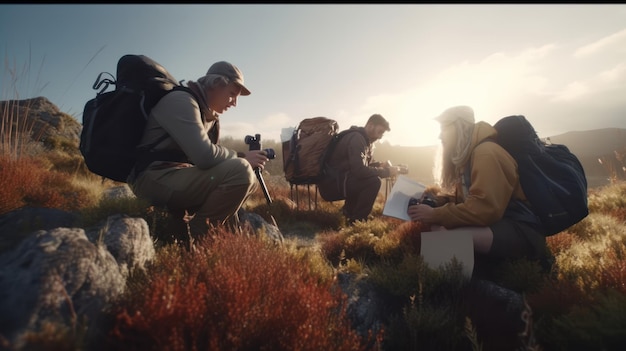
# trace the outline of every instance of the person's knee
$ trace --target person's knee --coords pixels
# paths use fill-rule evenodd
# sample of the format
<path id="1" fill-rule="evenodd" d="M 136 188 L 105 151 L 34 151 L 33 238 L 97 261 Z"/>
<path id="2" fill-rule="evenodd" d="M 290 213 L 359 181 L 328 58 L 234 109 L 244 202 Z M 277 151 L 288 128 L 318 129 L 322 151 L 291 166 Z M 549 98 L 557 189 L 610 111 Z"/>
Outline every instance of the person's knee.
<path id="1" fill-rule="evenodd" d="M 251 185 L 255 183 L 256 179 L 255 173 L 248 161 L 242 158 L 237 158 L 226 161 L 229 165 L 230 170 L 229 171 L 230 175 L 229 179 L 230 183 L 235 184 L 246 184 Z"/>
<path id="2" fill-rule="evenodd" d="M 361 194 L 365 191 L 369 193 L 377 193 L 380 189 L 382 183 L 380 177 L 370 177 L 358 179 L 354 178 L 350 179 L 346 182 L 347 192 L 350 193 L 356 193 Z"/>
<path id="3" fill-rule="evenodd" d="M 363 193 L 369 194 L 365 196 L 371 199 L 372 203 L 374 202 L 376 197 L 380 190 L 381 186 L 382 183 L 380 178 L 378 177 L 370 177 L 363 184 L 365 192 Z"/>
<path id="4" fill-rule="evenodd" d="M 382 183 L 381 179 L 378 177 L 373 177 L 371 181 L 371 185 L 373 189 L 374 187 L 377 191 L 380 190 Z"/>

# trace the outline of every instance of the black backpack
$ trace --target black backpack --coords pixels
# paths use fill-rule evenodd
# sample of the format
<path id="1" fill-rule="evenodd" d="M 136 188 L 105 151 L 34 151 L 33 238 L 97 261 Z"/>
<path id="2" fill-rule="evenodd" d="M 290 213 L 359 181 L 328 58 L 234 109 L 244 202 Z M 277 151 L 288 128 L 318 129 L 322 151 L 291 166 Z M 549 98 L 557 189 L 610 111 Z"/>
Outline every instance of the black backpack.
<path id="1" fill-rule="evenodd" d="M 193 94 L 189 88 L 183 86 L 162 66 L 144 55 L 125 55 L 118 60 L 116 80 L 110 73 L 100 73 L 93 86 L 93 90 L 99 90 L 96 97 L 85 104 L 83 115 L 83 125 L 79 148 L 89 170 L 103 177 L 120 182 L 125 182 L 140 155 L 148 150 L 138 150 L 137 146 L 141 140 L 150 111 L 163 96 L 173 90 L 183 89 Z M 110 85 L 115 85 L 115 90 L 105 92 Z M 167 135 L 153 144 L 153 147 L 168 136 Z M 103 74 L 109 75 L 111 79 L 103 77 Z"/>
<path id="2" fill-rule="evenodd" d="M 584 219 L 588 214 L 587 182 L 584 170 L 578 158 L 564 145 L 547 143 L 541 140 L 528 120 L 523 115 L 514 115 L 500 119 L 494 126 L 498 133 L 497 142 L 517 161 L 521 186 L 531 206 L 531 210 L 538 216 L 546 231 L 546 235 L 550 236 L 562 231 Z"/>

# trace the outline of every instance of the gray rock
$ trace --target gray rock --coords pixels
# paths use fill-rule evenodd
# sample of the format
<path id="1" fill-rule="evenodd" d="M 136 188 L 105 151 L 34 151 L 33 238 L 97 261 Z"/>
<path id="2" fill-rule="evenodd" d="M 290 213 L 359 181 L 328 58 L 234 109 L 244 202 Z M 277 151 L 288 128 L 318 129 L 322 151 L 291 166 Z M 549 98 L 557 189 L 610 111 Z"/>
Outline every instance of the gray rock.
<path id="1" fill-rule="evenodd" d="M 37 332 L 44 322 L 71 326 L 77 321 L 88 323 L 88 330 L 98 330 L 96 325 L 103 311 L 118 299 L 124 291 L 129 273 L 136 269 L 142 269 L 154 258 L 155 250 L 146 221 L 141 218 L 133 218 L 123 215 L 113 215 L 101 224 L 86 231 L 81 228 L 57 228 L 32 232 L 13 248 L 0 254 L 0 334 L 15 350 L 20 349 L 22 342 L 21 337 L 28 332 Z M 51 210 L 46 216 L 56 212 Z"/>
<path id="2" fill-rule="evenodd" d="M 376 292 L 372 284 L 365 279 L 360 279 L 356 274 L 344 273 L 339 273 L 337 276 L 339 285 L 341 289 L 348 297 L 347 314 L 351 321 L 353 327 L 360 336 L 367 337 L 369 331 L 377 332 L 381 330 L 382 326 L 382 320 L 386 317 L 384 307 L 384 302 Z"/>
<path id="3" fill-rule="evenodd" d="M 36 98 L 21 100 L 12 100 L 0 101 L 0 108 L 5 111 L 24 120 L 20 122 L 26 125 L 32 125 L 32 134 L 34 138 L 44 139 L 51 136 L 58 135 L 78 143 L 82 126 L 76 119 L 65 113 L 60 111 L 57 106 L 44 97 L 36 97 Z"/>
<path id="4" fill-rule="evenodd" d="M 245 224 L 245 223 L 249 224 L 252 229 L 259 235 L 265 235 L 273 241 L 277 243 L 284 243 L 284 238 L 279 228 L 276 226 L 267 222 L 263 217 L 255 213 L 246 211 L 241 209 L 238 213 L 241 223 Z"/>
<path id="5" fill-rule="evenodd" d="M 141 218 L 134 218 L 119 214 L 110 216 L 103 224 L 87 230 L 86 234 L 90 242 L 98 244 L 102 242 L 115 259 L 122 274 L 127 277 L 130 272 L 135 269 L 143 269 L 147 263 L 153 259 L 156 253 L 153 241 L 150 235 L 149 229 L 145 220 Z"/>
<path id="6" fill-rule="evenodd" d="M 71 228 L 59 228 L 48 231 L 39 231 L 27 238 L 14 250 L 0 256 L 0 332 L 11 340 L 19 332 L 25 329 L 38 329 L 43 321 L 51 321 L 68 324 L 77 316 L 95 316 L 108 303 L 112 301 L 123 292 L 125 280 L 114 258 L 103 245 L 95 245 L 89 242 L 83 229 Z"/>
<path id="7" fill-rule="evenodd" d="M 112 187 L 104 190 L 103 197 L 106 198 L 114 199 L 129 198 L 133 198 L 137 197 L 135 195 L 127 184 L 123 184 L 123 185 Z"/>

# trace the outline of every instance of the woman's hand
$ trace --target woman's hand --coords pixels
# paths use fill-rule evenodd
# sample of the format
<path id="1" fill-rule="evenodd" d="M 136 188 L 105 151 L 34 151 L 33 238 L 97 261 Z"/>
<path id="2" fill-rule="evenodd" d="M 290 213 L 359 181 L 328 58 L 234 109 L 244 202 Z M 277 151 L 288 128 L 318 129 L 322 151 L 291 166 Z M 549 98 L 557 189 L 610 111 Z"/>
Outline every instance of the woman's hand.
<path id="1" fill-rule="evenodd" d="M 417 205 L 412 205 L 408 207 L 407 212 L 412 221 L 419 221 L 425 223 L 432 223 L 434 211 L 433 207 L 423 204 L 415 204 Z"/>

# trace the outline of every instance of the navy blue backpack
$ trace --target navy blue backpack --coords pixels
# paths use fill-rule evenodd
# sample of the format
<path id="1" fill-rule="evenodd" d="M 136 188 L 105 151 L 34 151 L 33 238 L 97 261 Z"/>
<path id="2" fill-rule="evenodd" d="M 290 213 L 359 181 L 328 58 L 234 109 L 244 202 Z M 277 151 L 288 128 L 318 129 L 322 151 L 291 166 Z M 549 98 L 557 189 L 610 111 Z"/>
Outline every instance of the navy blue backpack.
<path id="1" fill-rule="evenodd" d="M 498 133 L 497 142 L 517 161 L 521 186 L 531 206 L 531 210 L 538 216 L 546 231 L 547 236 L 553 235 L 562 231 L 584 219 L 588 214 L 587 182 L 584 170 L 578 158 L 564 145 L 547 143 L 541 140 L 528 120 L 523 115 L 512 115 L 499 120 L 494 126 Z"/>

